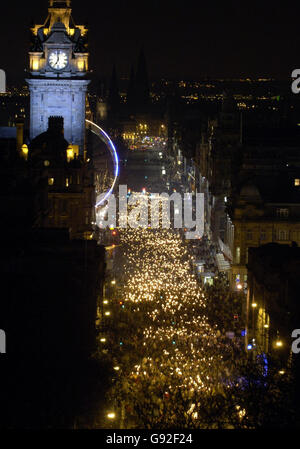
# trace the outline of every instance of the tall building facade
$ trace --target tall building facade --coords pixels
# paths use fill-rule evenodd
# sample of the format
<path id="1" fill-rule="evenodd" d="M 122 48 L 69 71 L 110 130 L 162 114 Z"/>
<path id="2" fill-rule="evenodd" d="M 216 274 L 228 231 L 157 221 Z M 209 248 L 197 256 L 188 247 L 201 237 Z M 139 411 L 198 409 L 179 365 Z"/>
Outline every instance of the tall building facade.
<path id="1" fill-rule="evenodd" d="M 48 119 L 52 116 L 63 116 L 65 137 L 69 143 L 79 148 L 79 153 L 83 155 L 84 149 L 85 127 L 85 115 L 86 93 L 89 82 L 87 78 L 89 54 L 87 48 L 87 30 L 85 26 L 75 24 L 71 14 L 71 1 L 62 1 L 50 0 L 47 20 L 41 25 L 36 25 L 31 28 L 32 36 L 32 45 L 29 53 L 30 63 L 30 77 L 27 81 L 30 91 L 30 138 L 33 139 L 38 135 L 46 131 L 48 127 Z"/>

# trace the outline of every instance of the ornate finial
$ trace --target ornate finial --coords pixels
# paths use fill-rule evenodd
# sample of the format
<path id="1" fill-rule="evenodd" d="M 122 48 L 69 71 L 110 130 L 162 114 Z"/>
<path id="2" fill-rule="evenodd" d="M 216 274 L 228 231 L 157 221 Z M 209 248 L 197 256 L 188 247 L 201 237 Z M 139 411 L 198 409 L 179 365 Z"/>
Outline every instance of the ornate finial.
<path id="1" fill-rule="evenodd" d="M 62 1 L 60 0 L 49 0 L 50 7 L 65 8 L 70 8 L 71 6 L 71 0 Z"/>

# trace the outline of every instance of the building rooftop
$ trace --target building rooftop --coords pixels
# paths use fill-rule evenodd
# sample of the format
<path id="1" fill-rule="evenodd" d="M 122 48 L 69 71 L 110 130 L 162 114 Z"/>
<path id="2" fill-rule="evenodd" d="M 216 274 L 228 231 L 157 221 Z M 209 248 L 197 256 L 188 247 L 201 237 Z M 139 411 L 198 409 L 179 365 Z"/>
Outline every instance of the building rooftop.
<path id="1" fill-rule="evenodd" d="M 0 139 L 16 139 L 16 127 L 0 127 Z"/>

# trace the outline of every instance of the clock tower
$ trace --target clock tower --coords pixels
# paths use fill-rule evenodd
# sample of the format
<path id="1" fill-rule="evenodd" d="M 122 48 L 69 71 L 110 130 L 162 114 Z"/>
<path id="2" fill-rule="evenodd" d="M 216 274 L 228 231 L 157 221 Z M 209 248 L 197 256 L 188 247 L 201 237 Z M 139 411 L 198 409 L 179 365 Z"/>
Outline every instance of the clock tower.
<path id="1" fill-rule="evenodd" d="M 31 140 L 48 129 L 48 117 L 55 116 L 63 117 L 65 138 L 71 144 L 78 148 L 81 155 L 84 151 L 86 94 L 89 81 L 87 77 L 88 71 L 87 28 L 83 25 L 76 25 L 71 14 L 71 0 L 63 1 L 49 0 L 48 16 L 43 25 L 35 25 L 31 28 L 32 38 L 32 45 L 29 53 L 30 63 L 30 78 L 26 80 L 30 90 L 30 134 Z"/>

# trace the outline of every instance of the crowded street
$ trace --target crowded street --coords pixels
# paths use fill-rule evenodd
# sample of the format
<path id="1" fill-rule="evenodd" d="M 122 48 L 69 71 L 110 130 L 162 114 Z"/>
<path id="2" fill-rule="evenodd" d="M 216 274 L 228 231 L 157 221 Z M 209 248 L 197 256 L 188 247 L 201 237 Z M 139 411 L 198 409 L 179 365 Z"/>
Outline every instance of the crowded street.
<path id="1" fill-rule="evenodd" d="M 206 271 L 215 272 L 215 248 L 206 235 L 198 241 L 187 241 L 181 229 L 153 229 L 149 228 L 107 229 L 101 238 L 107 239 L 107 260 L 108 274 L 106 279 L 104 300 L 99 312 L 99 345 L 104 354 L 109 354 L 113 361 L 115 374 L 113 385 L 107 396 L 107 408 L 101 422 L 102 426 L 118 426 L 122 428 L 142 427 L 147 428 L 176 426 L 209 428 L 218 427 L 220 418 L 215 420 L 212 397 L 223 395 L 233 379 L 231 364 L 234 346 L 207 316 L 207 299 L 209 284 L 205 285 L 195 266 L 195 259 L 201 257 Z M 239 422 L 246 412 L 237 404 L 230 423 L 225 408 L 221 418 L 223 425 L 230 428 L 233 420 Z M 153 186 L 163 188 L 159 174 L 152 170 Z M 151 176 L 145 167 L 146 178 L 151 182 Z M 223 280 L 222 288 L 226 293 L 228 286 Z M 150 195 L 151 191 L 144 189 L 144 195 Z M 132 166 L 137 169 L 136 160 Z M 131 188 L 141 188 L 135 184 Z M 131 173 L 133 179 L 138 179 Z"/>

